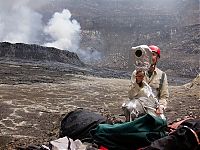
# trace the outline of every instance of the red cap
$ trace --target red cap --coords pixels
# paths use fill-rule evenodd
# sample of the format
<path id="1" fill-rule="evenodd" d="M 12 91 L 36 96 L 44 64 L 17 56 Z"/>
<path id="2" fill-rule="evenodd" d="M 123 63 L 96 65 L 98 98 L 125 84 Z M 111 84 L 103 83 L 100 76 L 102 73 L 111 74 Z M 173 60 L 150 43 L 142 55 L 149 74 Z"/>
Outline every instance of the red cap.
<path id="1" fill-rule="evenodd" d="M 160 59 L 160 48 L 154 45 L 150 45 L 149 47 L 152 51 L 157 53 Z"/>

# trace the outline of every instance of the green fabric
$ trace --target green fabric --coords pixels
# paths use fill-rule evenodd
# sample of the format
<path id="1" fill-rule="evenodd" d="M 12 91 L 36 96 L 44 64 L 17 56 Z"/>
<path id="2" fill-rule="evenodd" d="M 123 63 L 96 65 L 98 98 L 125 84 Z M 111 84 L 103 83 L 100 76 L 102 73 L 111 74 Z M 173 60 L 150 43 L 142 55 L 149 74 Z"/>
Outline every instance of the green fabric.
<path id="1" fill-rule="evenodd" d="M 126 122 L 126 123 L 110 125 L 111 124 L 99 124 L 97 128 L 91 131 L 91 134 L 94 140 L 97 144 L 102 145 L 106 147 L 110 150 L 132 150 L 149 145 L 155 140 L 156 140 L 162 137 L 166 136 L 166 134 L 164 130 L 167 125 L 166 121 L 158 117 L 155 117 L 148 114 L 147 114 L 143 116 L 139 118 L 138 118 L 131 122 Z"/>

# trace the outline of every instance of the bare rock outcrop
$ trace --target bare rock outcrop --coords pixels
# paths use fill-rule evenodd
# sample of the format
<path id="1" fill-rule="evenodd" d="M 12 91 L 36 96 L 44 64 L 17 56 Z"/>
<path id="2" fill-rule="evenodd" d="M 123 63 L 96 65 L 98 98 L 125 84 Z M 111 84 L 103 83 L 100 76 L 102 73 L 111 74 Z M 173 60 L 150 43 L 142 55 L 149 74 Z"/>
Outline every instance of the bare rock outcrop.
<path id="1" fill-rule="evenodd" d="M 33 44 L 28 44 L 20 43 L 12 44 L 8 42 L 4 42 L 0 43 L 0 58 L 10 60 L 17 59 L 37 61 L 44 61 L 42 62 L 48 61 L 66 63 L 81 66 L 85 65 L 84 64 L 79 58 L 77 54 L 66 50 L 61 50 L 51 47 L 46 47 Z"/>
<path id="2" fill-rule="evenodd" d="M 169 103 L 168 101 L 169 108 L 166 113 L 170 121 L 176 120 L 178 117 L 180 121 L 180 117 L 181 118 L 185 116 L 190 116 L 196 118 L 200 118 L 199 105 L 200 107 L 200 92 L 199 94 L 200 88 L 200 74 L 198 74 L 196 78 L 195 78 L 190 82 L 186 84 L 179 86 L 170 86 L 169 88 L 170 94 Z"/>

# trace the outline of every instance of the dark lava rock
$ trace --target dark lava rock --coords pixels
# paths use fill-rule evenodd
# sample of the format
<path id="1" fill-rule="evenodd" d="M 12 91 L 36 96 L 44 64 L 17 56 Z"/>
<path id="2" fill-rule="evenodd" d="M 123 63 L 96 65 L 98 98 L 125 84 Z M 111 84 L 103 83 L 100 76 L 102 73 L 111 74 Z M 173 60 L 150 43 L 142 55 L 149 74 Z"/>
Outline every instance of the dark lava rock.
<path id="1" fill-rule="evenodd" d="M 61 50 L 51 47 L 45 47 L 33 44 L 26 44 L 20 43 L 12 44 L 8 42 L 1 42 L 0 45 L 0 58 L 7 59 L 7 60 L 20 59 L 26 60 L 41 61 L 48 61 L 66 63 L 80 66 L 84 66 L 84 63 L 81 61 L 76 53 L 70 52 L 66 50 Z"/>

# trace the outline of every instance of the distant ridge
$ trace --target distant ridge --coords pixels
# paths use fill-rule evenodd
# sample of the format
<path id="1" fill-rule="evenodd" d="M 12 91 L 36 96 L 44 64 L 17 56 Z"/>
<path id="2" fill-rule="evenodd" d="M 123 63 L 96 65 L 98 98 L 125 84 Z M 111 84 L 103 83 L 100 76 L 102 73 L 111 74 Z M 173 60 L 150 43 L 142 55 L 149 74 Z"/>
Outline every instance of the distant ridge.
<path id="1" fill-rule="evenodd" d="M 18 43 L 14 44 L 7 42 L 0 42 L 0 58 L 4 58 L 8 60 L 20 59 L 24 60 L 39 61 L 48 61 L 65 63 L 72 64 L 80 66 L 83 66 L 84 64 L 79 58 L 77 54 L 73 52 L 70 52 L 66 50 L 62 50 L 55 48 L 51 47 L 47 47 L 41 46 L 34 44 L 30 44 Z"/>

